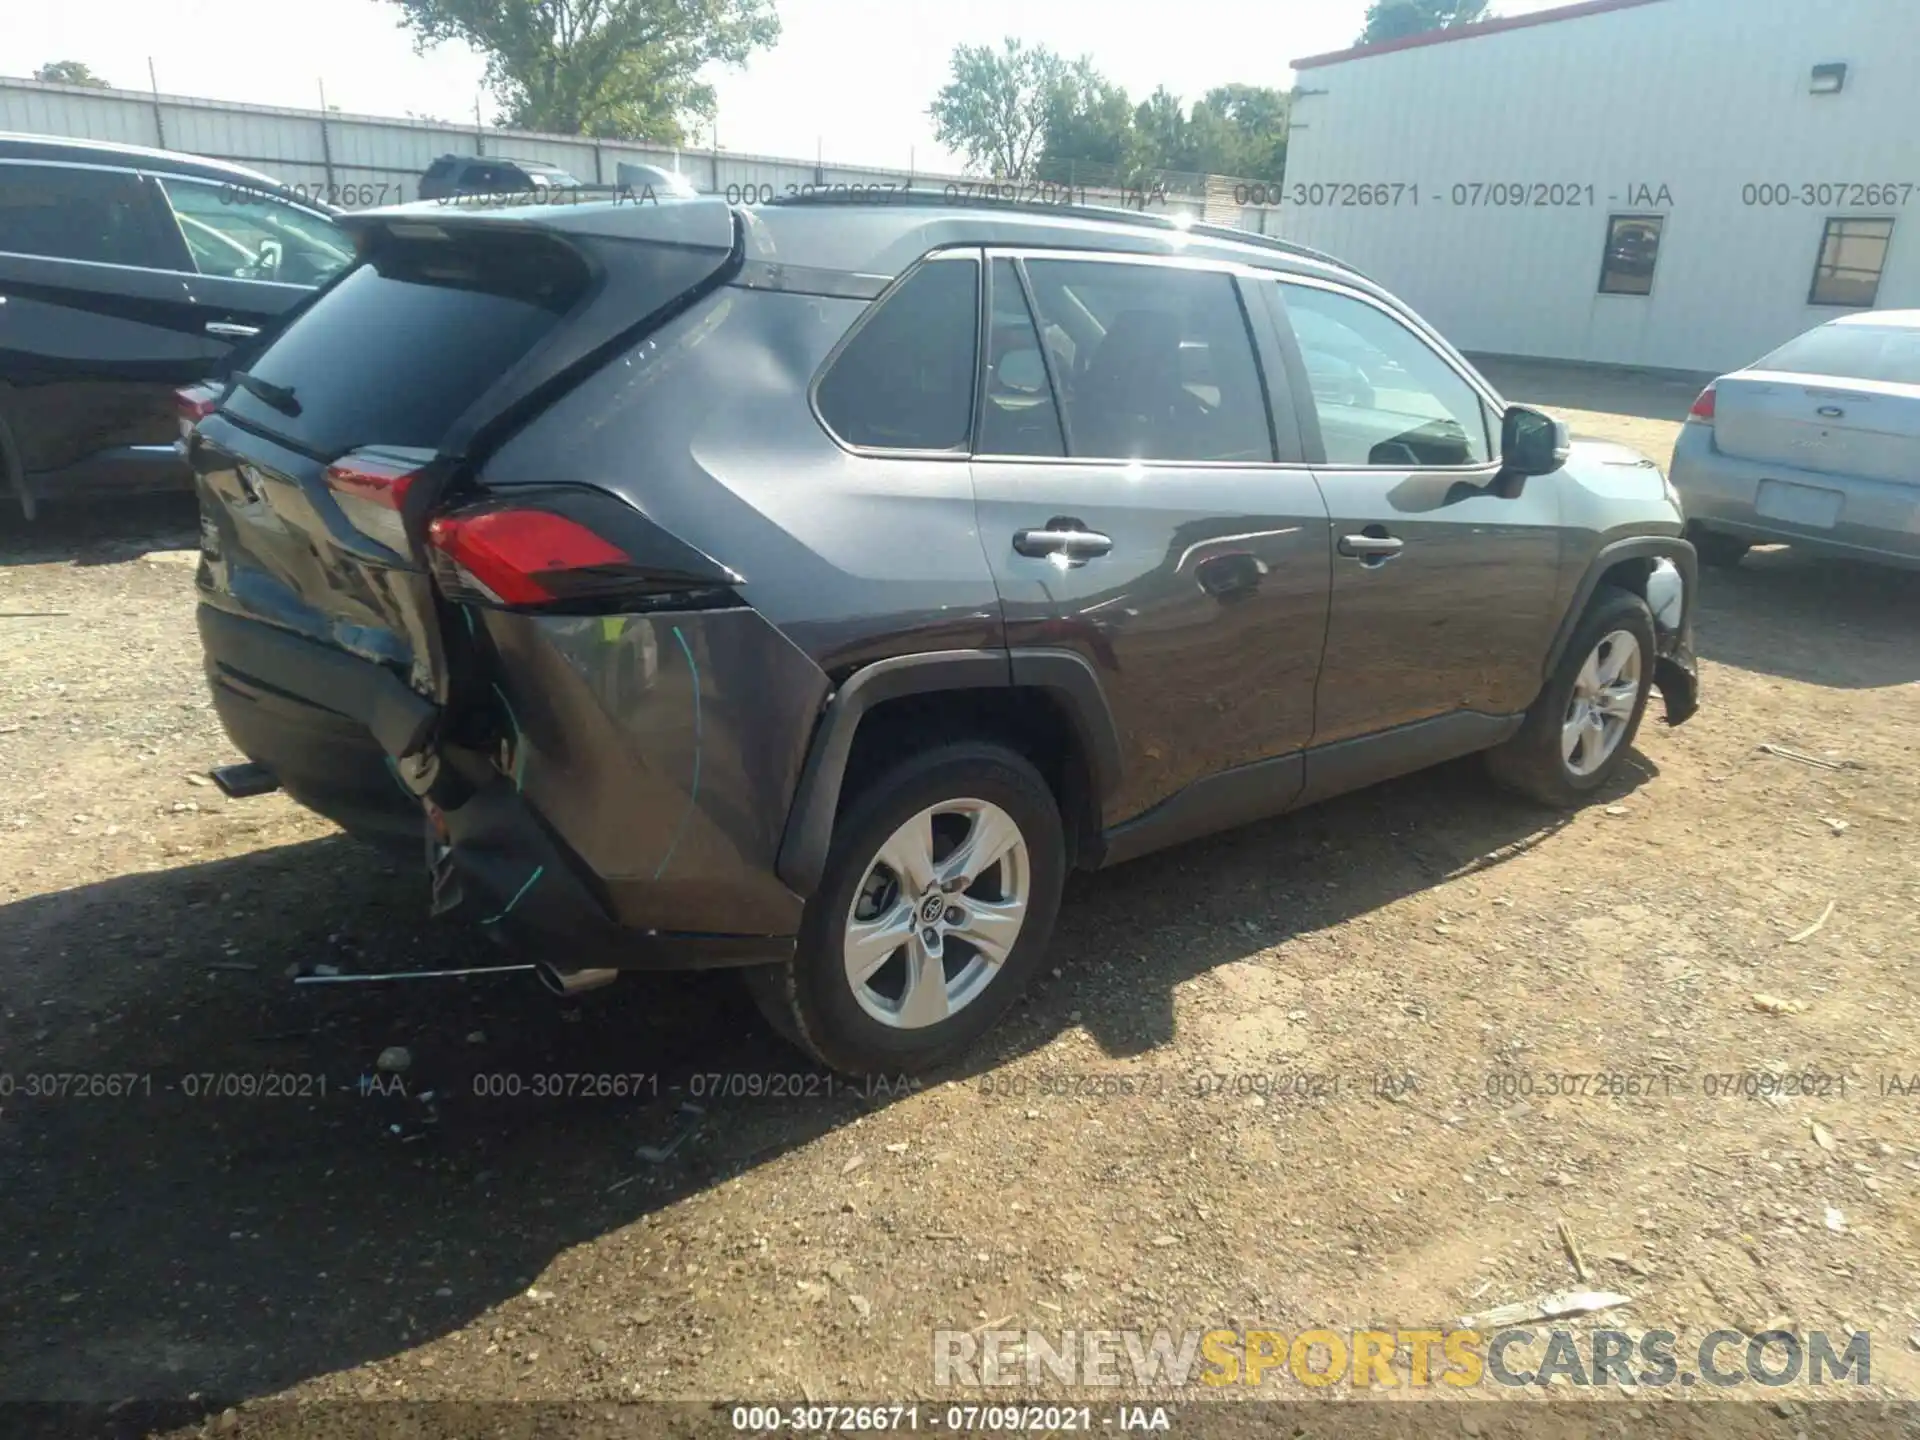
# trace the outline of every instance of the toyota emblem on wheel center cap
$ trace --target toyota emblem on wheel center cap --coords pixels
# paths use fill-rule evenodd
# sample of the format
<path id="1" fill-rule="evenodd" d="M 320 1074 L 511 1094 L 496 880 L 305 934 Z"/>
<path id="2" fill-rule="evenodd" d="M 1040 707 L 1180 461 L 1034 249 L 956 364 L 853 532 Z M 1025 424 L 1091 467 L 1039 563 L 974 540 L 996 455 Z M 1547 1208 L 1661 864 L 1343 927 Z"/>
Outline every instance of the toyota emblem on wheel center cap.
<path id="1" fill-rule="evenodd" d="M 922 923 L 931 924 L 938 922 L 945 910 L 945 898 L 943 894 L 933 894 L 924 899 L 921 908 Z"/>

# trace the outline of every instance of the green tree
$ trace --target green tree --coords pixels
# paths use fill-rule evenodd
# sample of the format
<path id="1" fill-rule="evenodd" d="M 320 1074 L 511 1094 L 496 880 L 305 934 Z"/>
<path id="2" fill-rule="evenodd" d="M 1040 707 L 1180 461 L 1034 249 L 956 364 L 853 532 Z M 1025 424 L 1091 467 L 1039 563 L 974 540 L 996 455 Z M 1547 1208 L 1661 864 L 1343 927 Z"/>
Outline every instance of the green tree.
<path id="1" fill-rule="evenodd" d="M 457 38 L 486 56 L 488 82 L 502 110 L 502 123 L 512 127 L 609 138 L 643 138 L 666 144 L 684 144 L 689 122 L 713 114 L 714 92 L 696 76 L 711 61 L 738 66 L 756 49 L 773 45 L 781 30 L 770 0 L 390 0 L 403 11 L 401 25 L 413 33 L 419 51 Z"/>
<path id="2" fill-rule="evenodd" d="M 96 74 L 83 62 L 66 60 L 45 63 L 35 70 L 33 79 L 105 89 L 110 87 L 108 82 Z"/>
<path id="3" fill-rule="evenodd" d="M 1363 45 L 1400 39 L 1438 29 L 1452 28 L 1488 18 L 1489 0 L 1373 0 L 1366 14 L 1364 30 L 1356 43 Z"/>
<path id="4" fill-rule="evenodd" d="M 1134 116 L 1135 152 L 1140 164 L 1149 168 L 1190 172 L 1199 168 L 1198 137 L 1179 98 L 1161 86 L 1136 108 Z"/>
<path id="5" fill-rule="evenodd" d="M 1284 174 L 1291 103 L 1289 95 L 1276 89 L 1240 84 L 1216 87 L 1194 105 L 1191 120 L 1201 169 L 1209 173 L 1242 177 L 1278 184 Z"/>
<path id="6" fill-rule="evenodd" d="M 1124 89 L 1105 80 L 1084 57 L 1070 65 L 1053 91 L 1046 114 L 1040 170 L 1048 180 L 1090 183 L 1126 183 L 1136 163 L 1132 103 Z"/>
<path id="7" fill-rule="evenodd" d="M 989 46 L 957 45 L 950 62 L 950 77 L 929 108 L 939 143 L 964 155 L 969 167 L 1003 179 L 1031 178 L 1041 155 L 1048 123 L 1061 91 L 1072 84 L 1073 69 L 1052 50 L 1007 38 L 998 53 Z"/>

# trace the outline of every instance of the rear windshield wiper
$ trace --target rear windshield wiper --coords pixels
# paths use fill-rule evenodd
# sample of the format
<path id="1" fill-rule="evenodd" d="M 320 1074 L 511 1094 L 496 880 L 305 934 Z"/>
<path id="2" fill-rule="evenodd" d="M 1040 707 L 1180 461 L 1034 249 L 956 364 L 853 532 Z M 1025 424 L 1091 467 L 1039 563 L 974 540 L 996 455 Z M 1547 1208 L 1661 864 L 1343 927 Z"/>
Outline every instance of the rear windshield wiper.
<path id="1" fill-rule="evenodd" d="M 274 409 L 290 417 L 298 417 L 302 412 L 302 407 L 295 397 L 293 388 L 274 384 L 258 378 L 245 371 L 235 371 L 232 375 L 233 381 Z"/>

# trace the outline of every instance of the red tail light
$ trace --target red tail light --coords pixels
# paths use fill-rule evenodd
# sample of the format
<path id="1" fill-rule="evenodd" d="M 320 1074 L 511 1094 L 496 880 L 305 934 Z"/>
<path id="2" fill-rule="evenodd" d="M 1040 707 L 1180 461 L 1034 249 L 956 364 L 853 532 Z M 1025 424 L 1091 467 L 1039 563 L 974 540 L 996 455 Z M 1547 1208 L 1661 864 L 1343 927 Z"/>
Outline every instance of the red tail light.
<path id="1" fill-rule="evenodd" d="M 481 598 L 513 606 L 536 606 L 580 596 L 601 579 L 629 579 L 634 562 L 626 552 L 574 520 L 547 510 L 507 508 L 469 514 L 440 516 L 429 526 L 429 544 L 457 567 L 452 588 L 474 588 Z"/>
<path id="2" fill-rule="evenodd" d="M 401 510 L 411 484 L 432 458 L 431 450 L 370 448 L 353 451 L 333 463 L 326 472 L 326 482 L 342 514 L 357 530 L 400 554 L 406 553 L 408 546 Z"/>
<path id="3" fill-rule="evenodd" d="M 1716 382 L 1709 385 L 1703 390 L 1690 409 L 1688 419 L 1712 423 L 1715 417 L 1716 403 Z"/>
<path id="4" fill-rule="evenodd" d="M 224 387 L 212 382 L 203 382 L 175 390 L 176 411 L 181 441 L 186 440 L 195 424 L 216 410 Z"/>

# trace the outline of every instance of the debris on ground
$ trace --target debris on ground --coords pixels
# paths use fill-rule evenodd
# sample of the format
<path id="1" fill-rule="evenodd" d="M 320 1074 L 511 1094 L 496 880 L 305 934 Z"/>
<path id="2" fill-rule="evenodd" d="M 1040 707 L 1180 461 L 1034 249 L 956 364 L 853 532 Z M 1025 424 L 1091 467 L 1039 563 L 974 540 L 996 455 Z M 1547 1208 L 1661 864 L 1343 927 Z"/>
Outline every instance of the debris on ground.
<path id="1" fill-rule="evenodd" d="M 375 1062 L 377 1070 L 387 1073 L 402 1073 L 410 1067 L 412 1058 L 409 1050 L 401 1046 L 388 1046 L 380 1052 Z"/>
<path id="2" fill-rule="evenodd" d="M 1804 1002 L 1777 997 L 1767 993 L 1757 993 L 1752 996 L 1752 1004 L 1755 1009 L 1770 1015 L 1781 1016 L 1802 1013 L 1808 1008 Z"/>
<path id="3" fill-rule="evenodd" d="M 1599 1291 L 1576 1291 L 1545 1294 L 1529 1300 L 1503 1305 L 1460 1318 L 1455 1322 L 1460 1328 L 1481 1330 L 1498 1329 L 1532 1321 L 1579 1316 L 1631 1303 L 1631 1297 L 1617 1292 Z"/>
<path id="4" fill-rule="evenodd" d="M 1809 938 L 1823 927 L 1834 912 L 1838 900 L 1830 899 L 1818 918 L 1809 926 L 1789 937 L 1786 944 L 1798 944 Z"/>

